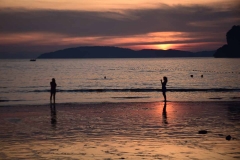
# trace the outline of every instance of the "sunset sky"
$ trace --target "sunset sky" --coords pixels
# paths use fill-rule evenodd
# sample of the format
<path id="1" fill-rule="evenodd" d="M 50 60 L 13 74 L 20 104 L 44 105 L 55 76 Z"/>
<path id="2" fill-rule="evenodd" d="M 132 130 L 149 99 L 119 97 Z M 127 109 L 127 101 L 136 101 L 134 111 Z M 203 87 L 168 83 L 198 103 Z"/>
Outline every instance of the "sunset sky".
<path id="1" fill-rule="evenodd" d="M 42 53 L 53 51 L 70 47 L 87 46 L 115 46 L 139 50 L 144 48 L 161 49 L 176 49 L 190 51 L 215 50 L 226 43 L 226 32 L 234 25 L 240 25 L 240 0 L 180 0 L 87 0 L 0 0 L 0 58 L 5 57 L 35 57 Z"/>

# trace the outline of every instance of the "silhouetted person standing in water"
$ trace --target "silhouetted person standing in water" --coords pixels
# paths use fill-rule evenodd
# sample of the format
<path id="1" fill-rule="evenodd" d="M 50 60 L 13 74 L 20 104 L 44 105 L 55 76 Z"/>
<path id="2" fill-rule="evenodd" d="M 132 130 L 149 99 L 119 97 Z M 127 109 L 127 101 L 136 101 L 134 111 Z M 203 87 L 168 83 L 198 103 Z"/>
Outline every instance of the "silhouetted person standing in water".
<path id="1" fill-rule="evenodd" d="M 167 77 L 164 76 L 163 78 L 163 82 L 161 78 L 162 89 L 162 93 L 164 97 L 164 101 L 166 102 L 166 86 L 168 79 L 167 81 Z"/>
<path id="2" fill-rule="evenodd" d="M 50 102 L 52 102 L 52 97 L 53 99 L 55 104 L 55 102 L 56 88 L 57 85 L 54 78 L 52 78 L 52 81 L 50 83 L 51 89 Z"/>

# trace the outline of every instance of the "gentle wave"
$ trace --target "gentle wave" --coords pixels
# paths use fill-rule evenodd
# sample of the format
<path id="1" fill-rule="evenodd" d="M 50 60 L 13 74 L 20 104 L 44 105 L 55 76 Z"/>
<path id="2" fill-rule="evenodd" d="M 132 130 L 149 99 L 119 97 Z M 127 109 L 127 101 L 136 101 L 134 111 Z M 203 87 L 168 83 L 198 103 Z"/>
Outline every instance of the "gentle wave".
<path id="1" fill-rule="evenodd" d="M 74 89 L 68 90 L 58 89 L 57 92 L 81 92 L 85 93 L 92 92 L 160 92 L 163 90 L 161 89 Z M 240 89 L 236 89 L 218 88 L 213 88 L 209 89 L 169 89 L 166 91 L 173 92 L 240 92 Z M 32 91 L 28 91 L 31 92 L 50 92 L 50 90 L 34 90 Z"/>

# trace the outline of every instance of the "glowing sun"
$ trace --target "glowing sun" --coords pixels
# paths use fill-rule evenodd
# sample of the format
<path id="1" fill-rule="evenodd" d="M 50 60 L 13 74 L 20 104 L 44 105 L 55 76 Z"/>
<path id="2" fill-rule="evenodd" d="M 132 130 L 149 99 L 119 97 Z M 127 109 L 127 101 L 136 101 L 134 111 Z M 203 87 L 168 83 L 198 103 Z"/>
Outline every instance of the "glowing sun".
<path id="1" fill-rule="evenodd" d="M 169 44 L 160 44 L 155 46 L 157 47 L 155 48 L 165 50 L 171 49 L 171 46 L 173 45 Z"/>

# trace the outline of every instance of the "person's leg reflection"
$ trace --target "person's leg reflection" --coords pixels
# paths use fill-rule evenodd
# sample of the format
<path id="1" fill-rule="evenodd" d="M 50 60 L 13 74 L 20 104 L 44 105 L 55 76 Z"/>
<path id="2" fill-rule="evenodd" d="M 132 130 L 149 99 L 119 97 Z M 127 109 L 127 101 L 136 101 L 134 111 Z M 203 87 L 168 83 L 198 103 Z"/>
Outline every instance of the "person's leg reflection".
<path id="1" fill-rule="evenodd" d="M 167 116 L 166 105 L 167 107 L 166 102 L 164 102 L 163 113 L 162 111 L 163 118 L 163 122 L 164 124 L 168 124 L 167 120 Z"/>
<path id="2" fill-rule="evenodd" d="M 56 114 L 56 110 L 55 103 L 50 103 L 51 119 L 52 128 L 53 126 L 55 128 L 56 127 L 57 119 Z"/>

